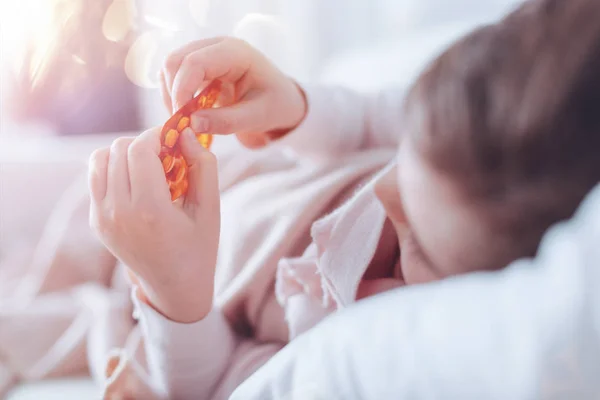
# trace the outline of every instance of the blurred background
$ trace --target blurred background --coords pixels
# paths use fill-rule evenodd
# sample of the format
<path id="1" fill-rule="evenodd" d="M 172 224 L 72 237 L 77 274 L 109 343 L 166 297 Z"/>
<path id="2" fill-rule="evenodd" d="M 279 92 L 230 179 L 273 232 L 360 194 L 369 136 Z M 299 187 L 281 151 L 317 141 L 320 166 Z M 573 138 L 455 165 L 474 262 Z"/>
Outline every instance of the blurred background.
<path id="1" fill-rule="evenodd" d="M 142 130 L 162 124 L 169 117 L 159 94 L 157 75 L 164 59 L 171 51 L 190 41 L 217 35 L 233 35 L 249 41 L 289 75 L 300 81 L 341 84 L 366 93 L 393 86 L 407 87 L 425 65 L 450 43 L 479 24 L 496 19 L 521 0 L 81 0 L 0 0 L 0 302 L 3 297 L 3 281 L 10 282 L 10 273 L 28 268 L 42 231 L 53 232 L 48 216 L 71 195 L 66 191 L 76 178 L 86 173 L 88 157 L 95 148 L 109 145 L 117 136 L 138 134 Z"/>
<path id="2" fill-rule="evenodd" d="M 407 86 L 426 63 L 452 41 L 478 24 L 497 18 L 516 4 L 517 0 L 220 0 L 0 0 L 0 270 L 5 263 L 25 265 L 50 213 L 67 187 L 77 175 L 85 172 L 88 156 L 96 148 L 109 145 L 116 136 L 134 135 L 147 128 L 160 125 L 168 118 L 159 93 L 157 75 L 164 59 L 172 50 L 190 41 L 217 35 L 233 35 L 245 39 L 262 51 L 287 73 L 301 82 L 321 82 L 341 84 L 366 92 L 394 85 Z"/>
<path id="3" fill-rule="evenodd" d="M 88 156 L 95 148 L 108 145 L 117 136 L 137 134 L 144 129 L 162 124 L 168 116 L 159 94 L 157 75 L 164 59 L 169 52 L 187 42 L 216 35 L 234 35 L 247 40 L 262 51 L 287 73 L 301 82 L 321 82 L 342 84 L 363 91 L 373 91 L 393 85 L 407 86 L 426 63 L 453 40 L 480 23 L 495 19 L 520 1 L 513 0 L 250 0 L 0 0 L 0 265 L 15 254 L 20 256 L 11 263 L 26 263 L 29 248 L 35 243 L 51 210 L 74 177 L 84 172 Z"/>
<path id="4" fill-rule="evenodd" d="M 158 97 L 156 76 L 163 59 L 172 49 L 192 40 L 215 35 L 233 35 L 245 38 L 261 49 L 289 74 L 301 80 L 327 78 L 333 68 L 353 55 L 366 61 L 388 55 L 381 47 L 424 32 L 429 36 L 451 24 L 469 25 L 496 15 L 518 1 L 513 0 L 459 1 L 375 0 L 125 0 L 1 0 L 0 18 L 2 38 L 1 49 L 3 134 L 29 134 L 76 135 L 137 130 L 159 123 L 165 115 L 161 107 L 154 108 Z M 372 75 L 397 73 L 386 69 L 386 65 L 370 62 Z M 346 83 L 366 86 L 357 81 L 372 79 L 367 75 Z M 451 41 L 455 35 L 444 35 Z M 407 56 L 398 51 L 399 58 Z M 340 74 L 339 66 L 333 75 Z"/>

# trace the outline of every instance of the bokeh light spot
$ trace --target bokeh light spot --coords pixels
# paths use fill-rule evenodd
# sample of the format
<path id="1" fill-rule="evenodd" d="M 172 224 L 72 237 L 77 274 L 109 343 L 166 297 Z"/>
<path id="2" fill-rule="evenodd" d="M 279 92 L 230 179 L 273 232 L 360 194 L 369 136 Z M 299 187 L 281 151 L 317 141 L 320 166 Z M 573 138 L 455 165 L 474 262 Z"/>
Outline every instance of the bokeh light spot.
<path id="1" fill-rule="evenodd" d="M 289 62 L 289 55 L 294 49 L 290 47 L 290 34 L 289 29 L 285 22 L 277 16 L 257 13 L 249 13 L 244 16 L 235 26 L 232 32 L 233 36 L 243 39 L 258 49 L 264 54 L 280 68 L 286 70 Z"/>
<path id="2" fill-rule="evenodd" d="M 152 74 L 152 64 L 158 53 L 160 37 L 157 32 L 151 31 L 140 35 L 131 46 L 127 55 L 125 62 L 125 72 L 129 80 L 139 87 L 151 89 L 159 87 L 159 83 L 156 71 Z"/>
<path id="3" fill-rule="evenodd" d="M 85 65 L 87 64 L 85 60 L 84 60 L 80 57 L 74 54 L 72 56 L 73 61 L 78 64 L 81 65 Z"/>
<path id="4" fill-rule="evenodd" d="M 102 31 L 106 39 L 114 42 L 118 42 L 124 39 L 127 35 L 132 27 L 133 13 L 133 6 L 130 0 L 113 0 L 106 12 L 103 20 Z"/>
<path id="5" fill-rule="evenodd" d="M 161 18 L 155 16 L 149 15 L 145 15 L 144 19 L 148 24 L 154 27 L 165 31 L 166 32 L 177 32 L 181 31 L 181 28 L 177 26 L 173 23 Z"/>
<path id="6" fill-rule="evenodd" d="M 287 34 L 286 24 L 277 16 L 258 13 L 248 13 L 235 26 L 232 33 L 232 35 L 243 39 L 253 44 L 258 45 L 260 41 L 263 43 L 271 41 L 281 42 Z"/>

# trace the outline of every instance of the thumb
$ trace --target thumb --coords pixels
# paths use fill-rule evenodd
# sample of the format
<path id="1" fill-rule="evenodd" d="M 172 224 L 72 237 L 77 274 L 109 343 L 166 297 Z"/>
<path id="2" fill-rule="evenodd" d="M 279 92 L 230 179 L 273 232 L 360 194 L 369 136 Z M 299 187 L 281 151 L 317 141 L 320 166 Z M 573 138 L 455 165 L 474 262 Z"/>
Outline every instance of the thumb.
<path id="1" fill-rule="evenodd" d="M 191 120 L 191 128 L 197 132 L 210 132 L 216 134 L 229 134 L 243 132 L 260 132 L 269 129 L 265 124 L 269 121 L 268 114 L 268 108 L 265 100 L 261 98 L 246 98 L 232 105 L 215 108 L 199 110 L 192 115 Z"/>
<path id="2" fill-rule="evenodd" d="M 185 207 L 191 208 L 196 215 L 203 215 L 204 213 L 198 211 L 219 212 L 220 203 L 217 160 L 216 157 L 199 143 L 193 131 L 189 127 L 182 132 L 181 145 L 182 153 L 188 164 L 188 178 L 189 186 L 185 200 Z"/>

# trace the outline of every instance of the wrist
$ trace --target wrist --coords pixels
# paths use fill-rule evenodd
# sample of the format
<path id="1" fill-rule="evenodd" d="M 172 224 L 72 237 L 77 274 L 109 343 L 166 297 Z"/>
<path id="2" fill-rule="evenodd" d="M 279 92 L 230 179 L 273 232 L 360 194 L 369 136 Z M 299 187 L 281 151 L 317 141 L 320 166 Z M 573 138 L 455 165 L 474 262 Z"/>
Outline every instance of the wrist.
<path id="1" fill-rule="evenodd" d="M 203 320 L 209 314 L 212 307 L 212 291 L 209 293 L 196 290 L 193 291 L 183 290 L 176 291 L 172 294 L 158 292 L 147 285 L 140 282 L 137 291 L 137 297 L 139 301 L 143 302 L 167 319 L 177 323 L 189 324 Z"/>

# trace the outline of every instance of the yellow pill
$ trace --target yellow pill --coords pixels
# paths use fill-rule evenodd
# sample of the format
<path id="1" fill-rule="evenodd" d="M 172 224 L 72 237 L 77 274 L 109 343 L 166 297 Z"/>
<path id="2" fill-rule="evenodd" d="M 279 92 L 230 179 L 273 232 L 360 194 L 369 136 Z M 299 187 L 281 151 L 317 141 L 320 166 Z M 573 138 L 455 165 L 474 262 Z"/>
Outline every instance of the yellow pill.
<path id="1" fill-rule="evenodd" d="M 191 120 L 187 117 L 182 117 L 179 121 L 177 125 L 177 131 L 182 132 L 185 128 L 189 127 L 190 121 Z"/>
<path id="2" fill-rule="evenodd" d="M 173 169 L 174 163 L 174 159 L 171 155 L 167 154 L 164 158 L 162 162 L 162 163 L 165 173 L 169 173 Z"/>
<path id="3" fill-rule="evenodd" d="M 187 165 L 183 159 L 180 159 L 181 161 L 178 166 L 178 171 L 177 169 L 176 175 L 174 179 L 174 184 L 180 186 L 182 181 L 186 178 L 187 172 Z"/>
<path id="4" fill-rule="evenodd" d="M 182 181 L 181 188 L 180 187 L 183 196 L 184 195 L 188 193 L 187 192 L 189 184 L 187 179 L 186 179 Z"/>
<path id="5" fill-rule="evenodd" d="M 179 133 L 176 129 L 171 129 L 166 133 L 164 142 L 166 147 L 172 148 L 174 147 L 179 137 Z"/>
<path id="6" fill-rule="evenodd" d="M 171 201 L 174 201 L 178 199 L 183 194 L 181 189 L 180 188 L 176 188 L 171 191 Z"/>
<path id="7" fill-rule="evenodd" d="M 212 135 L 210 134 L 201 133 L 196 136 L 197 137 L 197 141 L 204 147 L 208 149 L 210 146 L 212 142 Z"/>

